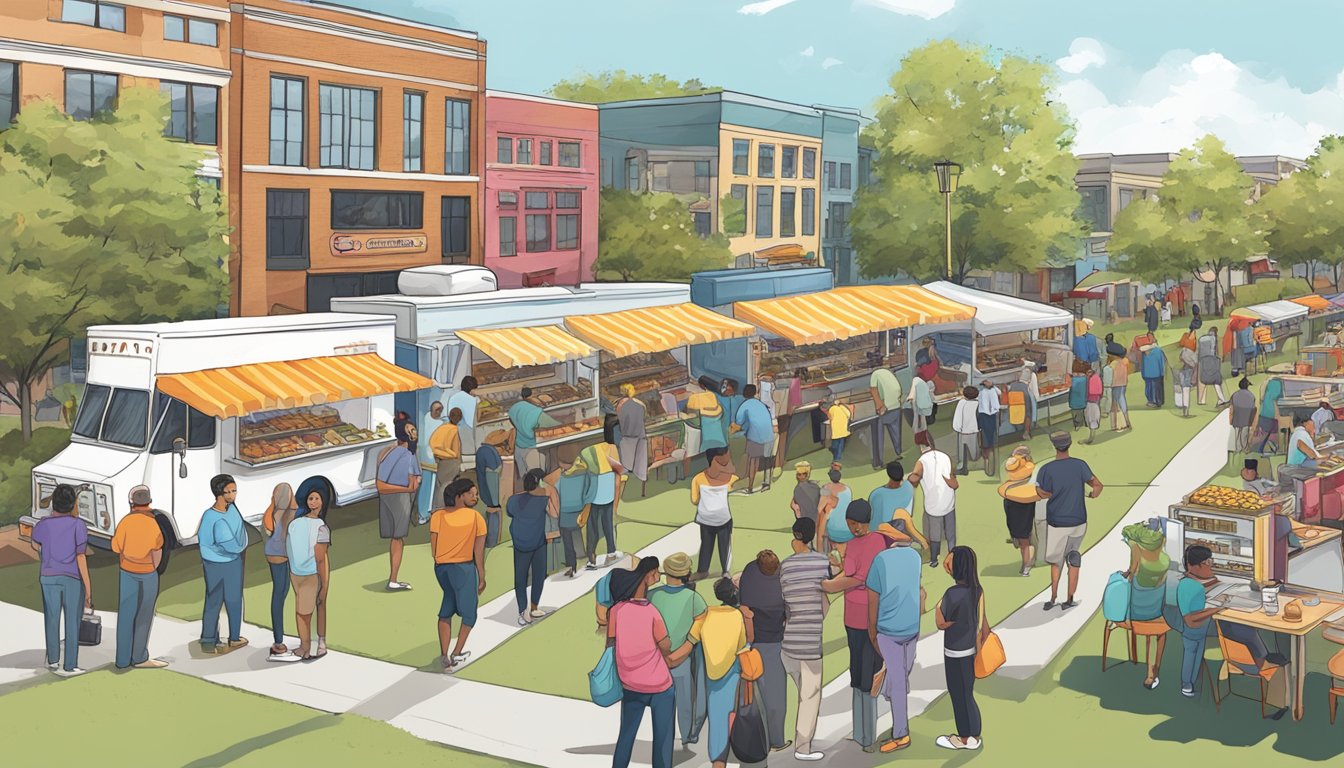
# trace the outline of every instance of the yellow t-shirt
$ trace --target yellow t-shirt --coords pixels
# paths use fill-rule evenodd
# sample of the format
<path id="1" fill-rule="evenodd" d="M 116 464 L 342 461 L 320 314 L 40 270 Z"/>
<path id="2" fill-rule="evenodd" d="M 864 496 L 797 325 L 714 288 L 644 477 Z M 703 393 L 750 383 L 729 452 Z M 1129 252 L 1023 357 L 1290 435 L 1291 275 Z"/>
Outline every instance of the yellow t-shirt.
<path id="1" fill-rule="evenodd" d="M 711 418 L 719 418 L 722 414 L 722 408 L 717 397 L 711 392 L 699 392 L 689 395 L 687 402 L 687 412 Z"/>
<path id="2" fill-rule="evenodd" d="M 832 439 L 839 438 L 844 438 L 850 436 L 850 425 L 851 413 L 847 405 L 836 404 L 831 406 L 828 412 L 828 418 L 830 422 Z"/>
<path id="3" fill-rule="evenodd" d="M 471 562 L 474 556 L 474 545 L 477 538 L 485 536 L 487 531 L 485 520 L 474 508 L 458 508 L 453 510 L 439 509 L 434 512 L 430 521 L 430 532 L 436 536 L 433 549 L 434 560 L 436 564 L 460 563 Z"/>
<path id="4" fill-rule="evenodd" d="M 437 459 L 455 459 L 461 457 L 461 444 L 459 434 L 459 426 L 449 423 L 444 423 L 435 430 L 429 439 L 429 443 L 432 455 Z"/>
<path id="5" fill-rule="evenodd" d="M 691 489 L 691 503 L 698 505 L 701 497 L 701 488 L 704 486 L 711 486 L 713 485 L 709 480 L 706 472 L 701 472 L 692 478 Z M 741 479 L 737 475 L 732 475 L 727 485 L 732 486 Z"/>
<path id="6" fill-rule="evenodd" d="M 137 512 L 133 512 L 122 519 L 118 524 L 110 545 L 112 550 L 120 556 L 120 568 L 126 572 L 136 574 L 148 574 L 155 570 L 152 553 L 156 549 L 161 549 L 164 545 L 163 535 L 155 518 L 148 514 Z"/>
<path id="7" fill-rule="evenodd" d="M 737 654 L 747 646 L 745 619 L 738 609 L 728 606 L 708 607 L 706 612 L 696 619 L 688 636 L 691 641 L 700 644 L 705 658 L 707 676 L 714 680 L 722 679 L 729 671 L 737 658 Z"/>

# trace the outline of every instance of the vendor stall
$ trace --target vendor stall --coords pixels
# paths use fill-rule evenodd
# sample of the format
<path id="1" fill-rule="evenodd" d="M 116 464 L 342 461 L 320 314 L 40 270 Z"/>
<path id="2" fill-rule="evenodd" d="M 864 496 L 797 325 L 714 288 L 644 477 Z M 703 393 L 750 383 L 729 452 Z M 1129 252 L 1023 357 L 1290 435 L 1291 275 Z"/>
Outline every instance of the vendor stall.
<path id="1" fill-rule="evenodd" d="M 1236 310 L 1231 314 L 1234 319 L 1239 316 L 1256 318 L 1259 322 L 1260 328 L 1268 328 L 1268 334 L 1257 328 L 1256 340 L 1258 356 L 1262 358 L 1268 353 L 1283 349 L 1286 342 L 1290 339 L 1299 339 L 1302 332 L 1302 324 L 1308 313 L 1308 308 L 1301 304 L 1286 300 L 1277 300 Z"/>
<path id="2" fill-rule="evenodd" d="M 1307 308 L 1307 314 L 1302 323 L 1303 341 L 1308 344 L 1322 344 L 1328 327 L 1344 318 L 1344 306 L 1335 303 L 1323 296 L 1311 294 L 1305 296 L 1289 299 L 1293 303 L 1298 304 Z"/>

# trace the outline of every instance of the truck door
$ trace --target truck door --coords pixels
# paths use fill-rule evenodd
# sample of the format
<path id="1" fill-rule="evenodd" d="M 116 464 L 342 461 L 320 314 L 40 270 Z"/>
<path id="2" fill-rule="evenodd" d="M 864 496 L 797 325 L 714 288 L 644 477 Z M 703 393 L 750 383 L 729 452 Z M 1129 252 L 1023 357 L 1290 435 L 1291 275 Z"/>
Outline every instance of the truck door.
<path id="1" fill-rule="evenodd" d="M 160 392 L 155 393 L 155 428 L 150 445 L 150 457 L 146 472 L 146 484 L 150 486 L 155 507 L 169 513 L 177 540 L 192 539 L 196 536 L 201 515 L 214 501 L 209 488 L 209 479 L 219 473 L 218 424 L 216 419 Z"/>

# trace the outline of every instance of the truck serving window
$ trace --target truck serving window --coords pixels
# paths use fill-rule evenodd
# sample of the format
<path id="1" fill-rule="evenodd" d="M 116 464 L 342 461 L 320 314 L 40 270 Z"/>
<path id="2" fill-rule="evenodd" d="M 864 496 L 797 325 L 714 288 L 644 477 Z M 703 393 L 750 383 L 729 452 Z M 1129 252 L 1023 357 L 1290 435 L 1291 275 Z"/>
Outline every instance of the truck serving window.
<path id="1" fill-rule="evenodd" d="M 73 428 L 74 434 L 94 440 L 98 439 L 99 431 L 110 394 L 110 387 L 102 385 L 90 384 L 86 388 Z"/>
<path id="2" fill-rule="evenodd" d="M 145 390 L 122 389 L 117 388 L 111 396 L 101 432 L 101 439 L 106 442 L 137 448 L 145 448 L 149 411 L 149 392 Z"/>

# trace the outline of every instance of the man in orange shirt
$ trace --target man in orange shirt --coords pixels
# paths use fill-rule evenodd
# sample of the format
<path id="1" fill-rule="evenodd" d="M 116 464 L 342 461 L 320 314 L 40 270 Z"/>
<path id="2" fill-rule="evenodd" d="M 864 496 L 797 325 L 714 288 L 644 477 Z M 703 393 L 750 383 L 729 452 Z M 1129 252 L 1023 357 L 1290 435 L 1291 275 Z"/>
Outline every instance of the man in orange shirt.
<path id="1" fill-rule="evenodd" d="M 473 507 L 479 502 L 479 492 L 474 482 L 466 478 L 459 478 L 450 482 L 443 492 L 444 507 L 436 510 L 430 520 L 430 540 L 436 578 L 443 592 L 438 622 L 438 633 L 444 671 L 452 674 L 471 655 L 463 649 L 476 621 L 479 596 L 486 588 L 484 572 L 485 539 L 487 532 L 485 520 Z M 454 649 L 449 654 L 449 646 L 452 636 L 452 618 L 459 615 L 461 622 Z"/>
<path id="2" fill-rule="evenodd" d="M 111 550 L 119 556 L 119 597 L 116 652 L 116 665 L 119 670 L 133 666 L 139 669 L 154 669 L 168 667 L 168 662 L 150 658 L 147 645 L 159 589 L 159 567 L 163 557 L 164 538 L 153 511 L 150 489 L 144 485 L 139 485 L 130 490 L 129 499 L 132 512 L 120 521 L 111 542 Z"/>

